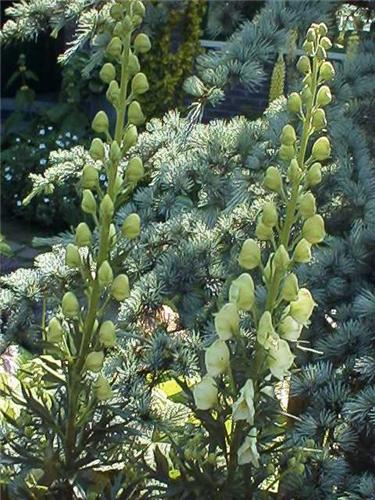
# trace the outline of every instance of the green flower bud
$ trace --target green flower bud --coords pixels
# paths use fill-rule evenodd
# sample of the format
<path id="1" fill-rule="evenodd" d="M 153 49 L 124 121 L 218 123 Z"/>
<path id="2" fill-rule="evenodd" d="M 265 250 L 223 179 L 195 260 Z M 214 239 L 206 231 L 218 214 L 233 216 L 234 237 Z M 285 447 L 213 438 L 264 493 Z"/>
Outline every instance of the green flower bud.
<path id="1" fill-rule="evenodd" d="M 129 161 L 126 171 L 125 177 L 128 182 L 132 183 L 136 183 L 140 180 L 141 180 L 144 175 L 144 170 L 143 163 L 140 157 L 136 156 Z"/>
<path id="2" fill-rule="evenodd" d="M 325 23 L 319 23 L 318 28 L 318 33 L 323 37 L 325 37 L 328 33 L 328 29 Z"/>
<path id="3" fill-rule="evenodd" d="M 108 221 L 112 219 L 114 212 L 114 205 L 112 200 L 108 193 L 103 198 L 100 204 L 100 209 L 99 211 L 101 220 L 106 221 Z"/>
<path id="4" fill-rule="evenodd" d="M 303 325 L 305 325 L 309 320 L 312 314 L 313 310 L 316 305 L 311 294 L 309 290 L 304 288 L 301 288 L 298 293 L 297 299 L 291 302 L 290 307 L 290 315 L 294 320 Z"/>
<path id="5" fill-rule="evenodd" d="M 252 277 L 247 273 L 243 273 L 236 279 L 232 283 L 229 290 L 229 302 L 236 304 L 238 309 L 245 311 L 250 311 L 253 306 L 255 298 L 254 287 L 254 283 Z"/>
<path id="6" fill-rule="evenodd" d="M 111 291 L 111 295 L 119 302 L 120 302 L 126 299 L 130 296 L 129 281 L 128 277 L 124 274 L 119 274 L 114 280 L 112 284 Z"/>
<path id="7" fill-rule="evenodd" d="M 316 203 L 314 195 L 310 192 L 305 193 L 302 197 L 300 197 L 298 205 L 299 212 L 304 219 L 306 219 L 312 216 L 316 213 Z"/>
<path id="8" fill-rule="evenodd" d="M 332 47 L 332 43 L 329 38 L 324 36 L 325 37 L 322 37 L 320 41 L 320 45 L 326 50 L 328 50 Z"/>
<path id="9" fill-rule="evenodd" d="M 327 55 L 326 51 L 325 50 L 322 46 L 319 45 L 316 52 L 316 56 L 318 60 L 322 61 L 326 59 Z"/>
<path id="10" fill-rule="evenodd" d="M 128 67 L 130 75 L 134 75 L 137 74 L 140 70 L 140 64 L 138 58 L 135 54 L 131 53 L 130 52 L 129 57 Z"/>
<path id="11" fill-rule="evenodd" d="M 300 177 L 301 179 L 302 172 L 299 166 L 298 162 L 295 158 L 293 159 L 292 159 L 288 168 L 288 179 L 290 182 L 294 182 L 299 181 Z"/>
<path id="12" fill-rule="evenodd" d="M 138 101 L 134 101 L 129 105 L 128 112 L 128 117 L 129 123 L 133 124 L 137 126 L 143 124 L 145 120 L 145 117 L 142 111 L 142 109 Z"/>
<path id="13" fill-rule="evenodd" d="M 116 20 L 120 20 L 123 16 L 124 12 L 123 7 L 119 4 L 113 4 L 110 10 L 110 14 L 113 19 Z"/>
<path id="14" fill-rule="evenodd" d="M 276 167 L 272 166 L 271 166 L 267 168 L 266 173 L 263 184 L 267 188 L 272 191 L 279 192 L 281 191 L 282 187 L 282 180 L 281 175 L 279 171 Z"/>
<path id="15" fill-rule="evenodd" d="M 316 140 L 314 144 L 313 143 L 312 154 L 313 158 L 319 161 L 322 161 L 330 157 L 331 153 L 330 140 L 326 137 L 320 137 L 320 138 Z"/>
<path id="16" fill-rule="evenodd" d="M 269 349 L 273 341 L 277 338 L 275 330 L 273 326 L 271 313 L 269 311 L 265 311 L 260 318 L 257 330 L 257 339 L 258 343 L 262 345 L 265 349 Z"/>
<path id="17" fill-rule="evenodd" d="M 217 314 L 215 314 L 215 329 L 220 339 L 226 341 L 233 337 L 239 330 L 239 322 L 240 320 L 236 304 L 232 303 L 228 303 L 223 306 Z"/>
<path id="18" fill-rule="evenodd" d="M 99 284 L 102 289 L 110 285 L 113 281 L 113 272 L 111 267 L 107 260 L 105 260 L 101 265 L 98 271 L 98 278 Z"/>
<path id="19" fill-rule="evenodd" d="M 332 79 L 335 75 L 335 71 L 332 64 L 330 62 L 326 61 L 324 62 L 323 62 L 320 68 L 320 76 L 323 80 L 328 81 Z"/>
<path id="20" fill-rule="evenodd" d="M 102 401 L 110 399 L 113 397 L 113 393 L 110 385 L 106 378 L 101 375 L 100 375 L 96 381 L 95 386 L 94 385 L 96 398 L 100 401 Z"/>
<path id="21" fill-rule="evenodd" d="M 314 45 L 313 43 L 306 40 L 303 44 L 303 48 L 308 55 L 312 56 L 314 52 Z M 297 69 L 302 73 L 303 73 L 308 71 L 302 71 L 302 68 L 300 69 L 297 63 Z M 301 66 L 304 67 L 305 67 L 305 63 Z M 303 57 L 307 57 L 305 56 L 300 56 Z"/>
<path id="22" fill-rule="evenodd" d="M 129 15 L 126 15 L 121 24 L 122 26 L 122 34 L 126 34 L 127 33 L 133 29 L 133 24 L 132 20 Z"/>
<path id="23" fill-rule="evenodd" d="M 288 98 L 287 105 L 288 111 L 294 113 L 298 113 L 301 111 L 302 107 L 302 101 L 300 95 L 296 92 L 292 92 Z"/>
<path id="24" fill-rule="evenodd" d="M 75 268 L 80 267 L 81 263 L 81 259 L 80 254 L 78 248 L 74 245 L 70 243 L 69 243 L 66 248 L 65 259 L 65 263 L 67 266 L 71 268 Z"/>
<path id="25" fill-rule="evenodd" d="M 109 122 L 107 114 L 103 111 L 99 111 L 95 116 L 92 123 L 92 128 L 95 132 L 100 133 L 104 133 L 108 131 L 109 126 Z"/>
<path id="26" fill-rule="evenodd" d="M 109 43 L 106 49 L 107 53 L 111 56 L 116 58 L 120 56 L 122 52 L 122 44 L 121 40 L 118 36 L 114 36 Z"/>
<path id="27" fill-rule="evenodd" d="M 117 175 L 114 184 L 114 193 L 117 195 L 122 189 L 123 184 L 123 180 L 121 176 L 122 175 Z"/>
<path id="28" fill-rule="evenodd" d="M 278 220 L 278 213 L 275 204 L 272 202 L 268 202 L 263 206 L 262 213 L 262 223 L 266 225 L 267 226 L 273 227 L 277 224 Z"/>
<path id="29" fill-rule="evenodd" d="M 119 101 L 120 97 L 120 89 L 118 84 L 116 80 L 112 80 L 109 85 L 106 94 L 107 100 L 113 105 L 117 105 Z"/>
<path id="30" fill-rule="evenodd" d="M 322 107 L 326 106 L 327 105 L 332 101 L 332 97 L 331 92 L 329 87 L 325 85 L 324 85 L 318 90 L 317 97 L 317 104 Z"/>
<path id="31" fill-rule="evenodd" d="M 115 244 L 116 242 L 116 228 L 114 224 L 112 224 L 110 225 L 109 234 L 109 238 L 111 246 Z"/>
<path id="32" fill-rule="evenodd" d="M 261 254 L 260 249 L 258 245 L 254 239 L 247 239 L 243 244 L 239 256 L 238 261 L 240 266 L 246 269 L 250 270 L 256 268 L 260 264 L 261 260 Z"/>
<path id="33" fill-rule="evenodd" d="M 306 74 L 310 72 L 311 71 L 311 67 L 309 57 L 308 57 L 305 55 L 304 55 L 299 58 L 299 59 L 296 66 L 298 70 L 301 74 Z"/>
<path id="34" fill-rule="evenodd" d="M 285 301 L 289 302 L 296 299 L 299 288 L 298 280 L 296 275 L 293 273 L 291 273 L 285 278 L 282 290 L 282 297 Z"/>
<path id="35" fill-rule="evenodd" d="M 279 152 L 279 157 L 284 161 L 288 161 L 292 160 L 295 156 L 296 155 L 294 146 L 291 146 L 281 145 Z"/>
<path id="36" fill-rule="evenodd" d="M 89 151 L 91 156 L 93 160 L 102 160 L 104 159 L 105 151 L 104 145 L 101 139 L 99 138 L 94 138 L 91 143 L 90 149 Z"/>
<path id="37" fill-rule="evenodd" d="M 133 13 L 141 17 L 144 17 L 145 13 L 145 7 L 143 3 L 139 0 L 138 0 L 134 3 L 133 8 Z"/>
<path id="38" fill-rule="evenodd" d="M 114 140 L 111 145 L 110 150 L 110 154 L 109 156 L 111 161 L 115 163 L 119 163 L 122 158 L 122 153 L 117 141 Z"/>
<path id="39" fill-rule="evenodd" d="M 99 372 L 102 368 L 104 360 L 104 355 L 103 351 L 93 351 L 87 355 L 85 362 L 85 368 L 90 371 L 95 372 Z"/>
<path id="40" fill-rule="evenodd" d="M 137 143 L 138 136 L 137 129 L 134 125 L 129 125 L 126 130 L 124 134 L 123 141 L 123 145 L 126 151 L 128 150 Z"/>
<path id="41" fill-rule="evenodd" d="M 307 105 L 311 104 L 312 102 L 313 96 L 311 91 L 309 87 L 307 86 L 305 86 L 302 91 L 302 101 Z"/>
<path id="42" fill-rule="evenodd" d="M 145 34 L 141 33 L 136 36 L 136 37 L 134 41 L 134 48 L 137 53 L 145 53 L 149 51 L 151 49 L 151 45 L 149 37 Z"/>
<path id="43" fill-rule="evenodd" d="M 123 23 L 119 21 L 115 24 L 115 26 L 113 30 L 113 35 L 116 36 L 120 37 L 124 35 Z"/>
<path id="44" fill-rule="evenodd" d="M 296 246 L 294 251 L 293 258 L 295 262 L 300 263 L 306 263 L 310 262 L 311 258 L 311 245 L 306 239 L 302 239 Z"/>
<path id="45" fill-rule="evenodd" d="M 121 231 L 124 236 L 131 240 L 136 238 L 139 236 L 141 228 L 141 223 L 139 215 L 135 213 L 132 213 L 126 217 L 123 223 Z"/>
<path id="46" fill-rule="evenodd" d="M 287 251 L 284 246 L 285 245 L 280 245 L 275 253 L 274 257 L 273 262 L 277 270 L 286 270 L 290 264 L 290 260 L 289 255 Z"/>
<path id="47" fill-rule="evenodd" d="M 74 293 L 69 291 L 64 294 L 62 301 L 62 311 L 64 315 L 68 318 L 72 319 L 76 318 L 79 314 L 80 310 L 80 306 L 78 301 Z"/>
<path id="48" fill-rule="evenodd" d="M 83 192 L 83 196 L 81 204 L 82 211 L 88 214 L 96 214 L 97 207 L 95 198 L 93 194 L 90 190 L 86 189 Z"/>
<path id="49" fill-rule="evenodd" d="M 310 72 L 309 74 L 304 77 L 303 79 L 303 83 L 304 85 L 309 87 L 309 88 L 311 87 L 313 82 L 312 75 Z"/>
<path id="50" fill-rule="evenodd" d="M 105 83 L 109 84 L 111 81 L 115 79 L 116 75 L 116 71 L 114 65 L 111 63 L 105 63 L 101 69 L 99 75 L 102 81 Z"/>
<path id="51" fill-rule="evenodd" d="M 57 318 L 53 317 L 49 322 L 47 330 L 47 341 L 51 343 L 59 343 L 63 338 L 63 332 L 61 324 Z"/>
<path id="52" fill-rule="evenodd" d="M 134 15 L 133 17 L 132 15 L 132 22 L 134 26 L 139 26 L 142 22 L 142 17 L 138 15 Z"/>
<path id="53" fill-rule="evenodd" d="M 75 236 L 75 240 L 78 247 L 91 246 L 92 234 L 87 224 L 82 222 L 77 226 Z"/>
<path id="54" fill-rule="evenodd" d="M 283 127 L 280 139 L 282 144 L 287 146 L 291 146 L 295 144 L 296 140 L 296 134 L 295 130 L 293 126 L 289 124 L 288 124 Z"/>
<path id="55" fill-rule="evenodd" d="M 314 113 L 312 119 L 312 124 L 315 129 L 318 130 L 325 128 L 327 124 L 325 113 L 323 109 L 319 108 Z"/>
<path id="56" fill-rule="evenodd" d="M 147 78 L 144 73 L 138 73 L 133 77 L 131 86 L 132 88 L 132 92 L 135 94 L 142 94 L 148 91 L 149 90 L 149 86 Z"/>
<path id="57" fill-rule="evenodd" d="M 262 223 L 264 222 L 259 221 L 256 227 L 256 229 L 255 233 L 258 239 L 262 241 L 272 240 L 273 232 L 272 227 L 266 225 Z"/>
<path id="58" fill-rule="evenodd" d="M 320 183 L 322 178 L 321 169 L 321 164 L 317 162 L 310 167 L 306 177 L 307 185 L 310 186 L 314 186 Z"/>
<path id="59" fill-rule="evenodd" d="M 99 176 L 98 172 L 96 168 L 90 165 L 86 165 L 83 170 L 82 175 L 82 186 L 87 189 L 94 189 L 98 184 L 99 180 Z"/>
<path id="60" fill-rule="evenodd" d="M 316 33 L 314 29 L 315 28 L 309 28 L 306 35 L 306 40 L 310 42 L 315 42 L 316 38 Z"/>
<path id="61" fill-rule="evenodd" d="M 99 339 L 101 343 L 104 347 L 110 348 L 115 346 L 116 344 L 116 335 L 115 326 L 113 322 L 109 320 L 103 322 L 100 328 L 99 333 Z"/>
<path id="62" fill-rule="evenodd" d="M 309 243 L 314 244 L 320 243 L 325 238 L 326 232 L 325 234 L 324 222 L 323 218 L 319 215 L 315 214 L 307 219 L 304 223 L 302 230 L 302 235 Z"/>

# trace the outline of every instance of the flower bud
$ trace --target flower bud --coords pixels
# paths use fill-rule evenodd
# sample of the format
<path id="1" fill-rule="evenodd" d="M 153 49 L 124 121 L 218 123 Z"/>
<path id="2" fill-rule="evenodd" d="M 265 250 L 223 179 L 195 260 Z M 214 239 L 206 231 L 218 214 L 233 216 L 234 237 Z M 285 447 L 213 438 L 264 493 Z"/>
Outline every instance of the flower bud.
<path id="1" fill-rule="evenodd" d="M 149 90 L 149 86 L 147 78 L 144 73 L 139 72 L 141 73 L 138 73 L 133 77 L 131 86 L 132 88 L 132 92 L 135 94 L 142 94 L 148 91 Z"/>
<path id="2" fill-rule="evenodd" d="M 248 311 L 252 309 L 254 302 L 255 298 L 254 289 L 254 283 L 252 277 L 247 273 L 243 273 L 236 279 L 232 283 L 229 290 L 229 302 L 236 304 L 239 310 Z"/>
<path id="3" fill-rule="evenodd" d="M 282 290 L 282 297 L 285 301 L 289 302 L 296 299 L 299 288 L 298 280 L 296 275 L 293 273 L 291 273 L 285 278 Z"/>
<path id="4" fill-rule="evenodd" d="M 135 54 L 131 53 L 130 52 L 129 57 L 128 68 L 130 75 L 134 75 L 140 71 L 140 64 L 138 58 Z"/>
<path id="5" fill-rule="evenodd" d="M 310 105 L 312 102 L 313 96 L 311 91 L 309 87 L 308 86 L 304 86 L 304 87 L 301 94 L 302 98 L 302 100 L 306 105 Z"/>
<path id="6" fill-rule="evenodd" d="M 308 55 L 312 56 L 314 52 L 314 43 L 306 40 L 303 44 L 303 48 Z M 304 73 L 304 70 L 303 72 L 301 67 L 301 69 L 298 68 L 298 63 L 297 64 L 297 69 L 302 73 Z M 305 63 L 301 66 L 304 67 L 305 67 Z M 305 56 L 300 56 L 303 57 L 307 57 Z"/>
<path id="7" fill-rule="evenodd" d="M 139 0 L 136 0 L 133 6 L 133 13 L 141 17 L 144 17 L 145 13 L 145 7 L 143 3 Z"/>
<path id="8" fill-rule="evenodd" d="M 90 246 L 92 238 L 92 234 L 87 224 L 82 222 L 77 226 L 75 236 L 75 240 L 78 247 Z"/>
<path id="9" fill-rule="evenodd" d="M 99 177 L 98 172 L 96 168 L 90 165 L 86 165 L 83 170 L 82 175 L 82 186 L 87 189 L 93 189 L 98 185 Z"/>
<path id="10" fill-rule="evenodd" d="M 69 291 L 64 294 L 62 301 L 62 311 L 64 315 L 68 318 L 72 319 L 76 318 L 79 314 L 80 310 L 80 306 L 78 301 L 74 293 Z"/>
<path id="11" fill-rule="evenodd" d="M 136 156 L 129 161 L 126 171 L 125 177 L 128 182 L 132 183 L 136 183 L 140 180 L 141 180 L 144 175 L 144 170 L 143 163 L 140 157 Z"/>
<path id="12" fill-rule="evenodd" d="M 119 274 L 114 280 L 111 287 L 111 293 L 112 297 L 116 299 L 119 303 L 120 302 L 126 299 L 130 296 L 129 281 L 128 277 L 124 274 Z"/>
<path id="13" fill-rule="evenodd" d="M 323 62 L 320 68 L 320 76 L 323 80 L 328 81 L 332 79 L 335 75 L 335 71 L 331 63 L 327 61 L 326 61 L 324 62 Z"/>
<path id="14" fill-rule="evenodd" d="M 296 92 L 292 92 L 288 98 L 287 105 L 288 111 L 294 113 L 298 113 L 301 111 L 302 107 L 302 101 L 300 95 Z"/>
<path id="15" fill-rule="evenodd" d="M 296 134 L 295 130 L 293 126 L 289 124 L 288 124 L 283 127 L 280 139 L 282 144 L 287 146 L 291 146 L 295 144 L 296 140 Z"/>
<path id="16" fill-rule="evenodd" d="M 93 194 L 90 190 L 86 189 L 83 192 L 83 196 L 81 204 L 82 211 L 88 214 L 96 214 L 96 211 L 97 207 L 95 198 Z"/>
<path id="17" fill-rule="evenodd" d="M 123 20 L 121 24 L 122 26 L 122 34 L 126 34 L 127 33 L 133 29 L 133 24 L 132 20 L 129 15 L 126 15 Z"/>
<path id="18" fill-rule="evenodd" d="M 133 15 L 132 18 L 132 22 L 134 26 L 139 26 L 142 22 L 142 17 L 137 15 Z"/>
<path id="19" fill-rule="evenodd" d="M 317 97 L 317 104 L 322 107 L 323 107 L 327 105 L 332 101 L 332 97 L 331 92 L 329 87 L 325 85 L 324 85 L 318 90 Z"/>
<path id="20" fill-rule="evenodd" d="M 61 324 L 57 318 L 53 317 L 49 322 L 47 330 L 47 341 L 51 343 L 59 343 L 63 338 L 63 332 Z"/>
<path id="21" fill-rule="evenodd" d="M 109 320 L 103 322 L 100 328 L 99 333 L 99 339 L 101 343 L 104 347 L 110 348 L 116 345 L 116 335 L 115 326 L 113 322 Z"/>
<path id="22" fill-rule="evenodd" d="M 289 341 L 296 342 L 300 337 L 303 326 L 296 321 L 290 316 L 286 316 L 280 323 L 279 326 L 280 336 L 284 339 Z"/>
<path id="23" fill-rule="evenodd" d="M 243 244 L 239 256 L 238 261 L 240 266 L 248 270 L 256 268 L 260 264 L 261 258 L 261 254 L 260 249 L 258 245 L 254 239 L 247 239 Z"/>
<path id="24" fill-rule="evenodd" d="M 100 133 L 104 133 L 108 131 L 109 126 L 109 122 L 107 114 L 103 111 L 99 111 L 95 116 L 92 123 L 92 128 L 95 132 Z"/>
<path id="25" fill-rule="evenodd" d="M 111 17 L 115 20 L 120 20 L 123 16 L 124 12 L 123 7 L 119 4 L 115 4 L 111 6 L 110 13 Z"/>
<path id="26" fill-rule="evenodd" d="M 321 164 L 317 162 L 310 167 L 306 177 L 306 181 L 308 186 L 314 186 L 320 183 L 322 178 L 321 169 Z"/>
<path id="27" fill-rule="evenodd" d="M 133 124 L 137 126 L 143 124 L 145 120 L 145 117 L 142 111 L 142 109 L 138 101 L 134 101 L 129 105 L 128 112 L 128 117 L 129 123 Z"/>
<path id="28" fill-rule="evenodd" d="M 114 106 L 118 104 L 120 97 L 120 89 L 118 84 L 116 80 L 112 80 L 110 83 L 106 92 L 106 97 L 109 102 Z"/>
<path id="29" fill-rule="evenodd" d="M 325 50 L 322 46 L 318 45 L 320 46 L 317 47 L 316 56 L 319 61 L 322 61 L 326 59 L 327 55 L 326 51 Z"/>
<path id="30" fill-rule="evenodd" d="M 316 33 L 314 29 L 315 28 L 309 28 L 306 35 L 306 40 L 310 42 L 314 42 L 316 39 Z"/>
<path id="31" fill-rule="evenodd" d="M 269 311 L 265 311 L 260 318 L 257 330 L 257 339 L 258 343 L 264 347 L 265 349 L 269 349 L 274 340 L 276 340 L 276 333 L 272 321 L 272 316 Z"/>
<path id="32" fill-rule="evenodd" d="M 223 373 L 228 369 L 230 360 L 230 352 L 228 347 L 225 341 L 218 339 L 206 350 L 205 357 L 205 363 L 207 372 L 209 376 L 215 377 Z"/>
<path id="33" fill-rule="evenodd" d="M 89 151 L 91 156 L 93 160 L 102 160 L 104 159 L 105 151 L 104 145 L 101 139 L 99 138 L 94 138 L 91 143 L 90 149 Z"/>
<path id="34" fill-rule="evenodd" d="M 309 57 L 308 57 L 305 55 L 304 55 L 299 58 L 299 59 L 296 66 L 298 70 L 301 74 L 306 74 L 310 72 L 311 71 L 311 67 Z"/>
<path id="35" fill-rule="evenodd" d="M 331 153 L 330 140 L 326 137 L 320 137 L 320 138 L 316 140 L 313 146 L 312 150 L 312 154 L 313 158 L 319 161 L 322 161 L 330 157 Z"/>
<path id="36" fill-rule="evenodd" d="M 315 214 L 307 219 L 304 223 L 302 230 L 302 235 L 309 243 L 314 244 L 320 243 L 324 238 L 326 234 L 325 231 L 323 218 L 319 215 Z"/>
<path id="37" fill-rule="evenodd" d="M 310 192 L 306 192 L 299 200 L 298 207 L 300 215 L 305 219 L 306 219 L 312 216 L 316 213 L 316 203 L 314 195 Z"/>
<path id="38" fill-rule="evenodd" d="M 70 243 L 69 243 L 66 248 L 65 259 L 65 263 L 67 266 L 71 268 L 75 268 L 80 267 L 81 263 L 81 259 L 80 254 L 78 248 L 74 245 Z"/>
<path id="39" fill-rule="evenodd" d="M 134 41 L 134 48 L 137 53 L 144 53 L 148 52 L 151 48 L 151 45 L 149 37 L 145 34 L 141 33 L 136 36 L 136 37 Z"/>
<path id="40" fill-rule="evenodd" d="M 325 37 L 322 37 L 320 41 L 320 45 L 326 50 L 328 50 L 332 47 L 332 43 L 330 39 L 329 38 L 324 36 Z"/>
<path id="41" fill-rule="evenodd" d="M 295 262 L 300 263 L 306 263 L 310 262 L 311 258 L 311 245 L 306 239 L 302 239 L 296 246 L 294 251 L 293 258 Z"/>
<path id="42" fill-rule="evenodd" d="M 138 237 L 140 233 L 141 227 L 141 223 L 139 215 L 135 213 L 132 213 L 126 217 L 122 225 L 122 229 L 121 229 L 123 236 L 127 237 L 128 239 L 132 240 Z"/>
<path id="43" fill-rule="evenodd" d="M 115 79 L 116 75 L 116 71 L 114 65 L 111 63 L 105 63 L 101 69 L 99 75 L 102 81 L 105 83 L 109 84 L 111 81 Z"/>
<path id="44" fill-rule="evenodd" d="M 281 191 L 282 187 L 282 180 L 281 175 L 279 171 L 276 167 L 272 166 L 271 166 L 267 168 L 266 173 L 263 184 L 267 188 L 272 191 L 279 192 Z"/>
<path id="45" fill-rule="evenodd" d="M 286 270 L 290 264 L 290 260 L 289 255 L 287 251 L 284 246 L 285 245 L 280 245 L 276 251 L 274 257 L 273 262 L 277 270 Z"/>
<path id="46" fill-rule="evenodd" d="M 137 128 L 133 125 L 129 125 L 126 130 L 124 134 L 123 141 L 123 145 L 125 150 L 129 150 L 130 148 L 136 144 L 138 137 Z"/>
<path id="47" fill-rule="evenodd" d="M 279 156 L 281 160 L 285 161 L 289 161 L 293 159 L 296 155 L 295 148 L 296 147 L 292 146 L 281 145 L 279 152 Z"/>
<path id="48" fill-rule="evenodd" d="M 269 352 L 269 356 L 267 358 L 267 363 L 270 370 L 273 376 L 281 380 L 289 373 L 288 370 L 292 365 L 295 357 L 292 353 L 288 344 L 285 340 L 281 339 L 277 342 L 277 346 L 272 346 Z"/>
<path id="49" fill-rule="evenodd" d="M 96 398 L 100 401 L 102 401 L 110 399 L 113 397 L 113 393 L 110 385 L 106 378 L 100 375 L 96 381 L 95 386 L 94 385 Z"/>
<path id="50" fill-rule="evenodd" d="M 100 204 L 100 209 L 99 211 L 101 220 L 106 221 L 108 221 L 112 219 L 114 212 L 114 205 L 112 200 L 108 193 L 103 198 Z"/>
<path id="51" fill-rule="evenodd" d="M 312 75 L 311 73 L 307 74 L 303 79 L 303 83 L 304 85 L 309 87 L 309 88 L 311 87 L 313 82 Z"/>
<path id="52" fill-rule="evenodd" d="M 233 303 L 228 303 L 223 306 L 217 314 L 215 314 L 215 329 L 218 335 L 221 340 L 228 340 L 239 331 L 239 323 L 240 319 L 238 313 L 236 305 Z"/>
<path id="53" fill-rule="evenodd" d="M 328 33 L 328 29 L 325 23 L 319 23 L 318 28 L 318 33 L 323 37 L 325 37 Z"/>
<path id="54" fill-rule="evenodd" d="M 259 240 L 264 241 L 271 240 L 273 235 L 273 231 L 271 226 L 267 226 L 260 221 L 258 221 L 256 228 L 255 234 Z"/>
<path id="55" fill-rule="evenodd" d="M 110 150 L 110 155 L 109 153 L 110 160 L 114 163 L 118 163 L 122 159 L 122 155 L 121 150 L 117 142 L 117 141 L 114 140 L 111 145 Z"/>
<path id="56" fill-rule="evenodd" d="M 103 351 L 93 351 L 87 355 L 85 362 L 85 368 L 90 371 L 95 372 L 99 372 L 101 369 L 103 365 L 104 359 L 104 355 Z"/>
<path id="57" fill-rule="evenodd" d="M 266 225 L 267 226 L 273 227 L 277 224 L 278 220 L 278 215 L 276 207 L 274 203 L 272 202 L 268 202 L 263 206 L 262 213 L 262 223 Z"/>
<path id="58" fill-rule="evenodd" d="M 297 160 L 295 159 L 296 158 L 292 159 L 288 168 L 288 180 L 293 183 L 300 180 L 302 173 Z"/>
<path id="59" fill-rule="evenodd" d="M 314 112 L 312 119 L 312 124 L 315 129 L 318 130 L 325 128 L 327 124 L 325 113 L 323 109 L 319 108 Z"/>
<path id="60" fill-rule="evenodd" d="M 298 293 L 297 299 L 291 302 L 290 307 L 290 314 L 294 320 L 303 325 L 305 325 L 311 317 L 313 310 L 316 305 L 311 294 L 307 288 L 301 288 Z"/>
<path id="61" fill-rule="evenodd" d="M 110 225 L 109 232 L 109 238 L 110 244 L 111 246 L 115 244 L 116 242 L 116 228 L 114 224 L 113 223 Z"/>
<path id="62" fill-rule="evenodd" d="M 115 58 L 120 56 L 122 52 L 122 44 L 121 40 L 118 36 L 114 36 L 109 43 L 106 49 L 107 53 L 111 56 Z"/>
<path id="63" fill-rule="evenodd" d="M 107 260 L 105 260 L 101 265 L 98 271 L 98 279 L 101 290 L 102 289 L 110 285 L 113 281 L 113 272 L 111 267 Z"/>
<path id="64" fill-rule="evenodd" d="M 215 406 L 217 402 L 218 392 L 217 386 L 215 380 L 211 377 L 206 375 L 198 384 L 194 386 L 193 391 L 194 401 L 196 406 L 198 410 L 206 410 L 210 409 Z"/>

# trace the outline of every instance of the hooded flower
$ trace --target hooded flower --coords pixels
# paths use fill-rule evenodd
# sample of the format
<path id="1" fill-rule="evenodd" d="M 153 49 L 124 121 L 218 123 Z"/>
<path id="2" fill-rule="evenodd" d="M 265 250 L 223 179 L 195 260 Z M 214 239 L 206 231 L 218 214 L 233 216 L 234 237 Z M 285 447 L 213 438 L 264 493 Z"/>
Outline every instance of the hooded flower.
<path id="1" fill-rule="evenodd" d="M 290 303 L 290 314 L 294 320 L 303 325 L 307 324 L 312 314 L 313 310 L 316 305 L 311 294 L 309 290 L 305 288 L 301 288 L 298 292 L 297 299 Z"/>
<path id="2" fill-rule="evenodd" d="M 278 343 L 277 347 L 272 347 L 269 351 L 267 360 L 268 366 L 272 374 L 281 381 L 288 373 L 288 370 L 292 365 L 295 357 L 290 350 L 289 344 L 286 340 L 280 339 Z"/>
<path id="3" fill-rule="evenodd" d="M 252 277 L 247 273 L 243 273 L 235 280 L 232 283 L 229 290 L 229 299 L 231 303 L 235 303 L 239 310 L 247 311 L 251 310 L 255 299 L 254 290 L 254 283 Z"/>
<path id="4" fill-rule="evenodd" d="M 254 415 L 255 411 L 253 399 L 254 397 L 254 389 L 253 382 L 250 378 L 244 385 L 241 389 L 239 398 L 234 402 L 232 406 L 233 410 L 232 413 L 232 417 L 234 421 L 242 420 L 246 420 L 250 424 L 254 424 Z"/>
<path id="5" fill-rule="evenodd" d="M 205 355 L 205 359 L 206 369 L 209 376 L 215 377 L 225 372 L 229 366 L 230 356 L 230 352 L 228 347 L 224 341 L 217 339 L 206 351 Z"/>
<path id="6" fill-rule="evenodd" d="M 282 338 L 287 340 L 296 342 L 300 336 L 303 326 L 292 318 L 292 317 L 288 315 L 281 321 L 279 326 L 280 334 Z"/>
<path id="7" fill-rule="evenodd" d="M 259 460 L 260 456 L 257 449 L 256 444 L 257 441 L 256 436 L 256 429 L 252 428 L 249 433 L 246 437 L 243 443 L 238 450 L 237 455 L 239 465 L 244 465 L 250 463 L 255 467 L 259 467 Z"/>
<path id="8" fill-rule="evenodd" d="M 221 340 L 229 340 L 239 329 L 239 317 L 236 304 L 229 303 L 225 304 L 215 316 L 215 329 L 218 335 Z"/>
<path id="9" fill-rule="evenodd" d="M 265 349 L 269 349 L 273 344 L 277 343 L 278 337 L 273 326 L 271 313 L 269 311 L 265 311 L 262 315 L 259 321 L 257 333 L 257 340 Z"/>
<path id="10" fill-rule="evenodd" d="M 207 375 L 194 387 L 193 391 L 194 401 L 197 409 L 202 410 L 207 410 L 211 408 L 215 405 L 217 401 L 218 391 L 215 380 Z"/>

